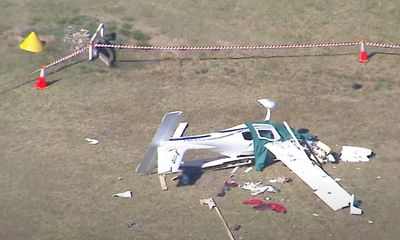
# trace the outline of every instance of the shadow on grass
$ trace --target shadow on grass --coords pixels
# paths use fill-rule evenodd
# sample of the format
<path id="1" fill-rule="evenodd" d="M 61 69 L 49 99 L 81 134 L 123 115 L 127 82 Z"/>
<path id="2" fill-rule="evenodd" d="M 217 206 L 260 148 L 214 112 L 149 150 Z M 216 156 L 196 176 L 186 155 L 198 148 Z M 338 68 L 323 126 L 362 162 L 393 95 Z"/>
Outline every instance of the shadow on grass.
<path id="1" fill-rule="evenodd" d="M 178 187 L 193 185 L 199 180 L 204 172 L 204 171 L 201 167 L 193 166 L 188 166 L 186 167 L 181 167 L 182 172 L 180 176 L 179 175 L 179 180 L 177 184 L 177 188 Z"/>
<path id="2" fill-rule="evenodd" d="M 372 53 L 368 54 L 368 58 L 371 58 L 376 55 L 386 55 L 391 56 L 389 55 L 396 56 L 400 56 L 400 53 L 396 53 L 380 52 L 370 52 Z"/>

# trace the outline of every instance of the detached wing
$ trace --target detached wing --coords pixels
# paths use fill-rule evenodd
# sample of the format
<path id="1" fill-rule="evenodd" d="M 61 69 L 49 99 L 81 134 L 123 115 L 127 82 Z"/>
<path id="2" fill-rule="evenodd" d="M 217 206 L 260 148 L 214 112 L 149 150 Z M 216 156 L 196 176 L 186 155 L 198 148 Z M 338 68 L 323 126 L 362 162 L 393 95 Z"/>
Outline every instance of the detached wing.
<path id="1" fill-rule="evenodd" d="M 350 206 L 354 209 L 354 196 L 350 194 L 344 189 L 330 176 L 328 174 L 312 161 L 309 158 L 297 141 L 297 140 L 292 139 L 281 142 L 272 142 L 265 145 L 266 148 L 275 155 L 278 160 L 280 160 L 291 170 L 308 185 L 313 189 L 314 193 L 330 207 L 335 211 L 342 208 Z M 289 127 L 288 131 L 291 131 Z"/>

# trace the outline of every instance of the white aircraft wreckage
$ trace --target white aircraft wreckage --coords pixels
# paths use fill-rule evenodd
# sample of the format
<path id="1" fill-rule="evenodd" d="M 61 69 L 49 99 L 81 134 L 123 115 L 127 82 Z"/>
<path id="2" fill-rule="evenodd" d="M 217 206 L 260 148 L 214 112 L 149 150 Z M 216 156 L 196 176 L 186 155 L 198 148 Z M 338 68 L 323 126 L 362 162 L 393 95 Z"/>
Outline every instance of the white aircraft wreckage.
<path id="1" fill-rule="evenodd" d="M 316 139 L 308 133 L 302 134 L 291 128 L 287 122 L 275 123 L 270 120 L 272 111 L 277 103 L 267 99 L 259 99 L 259 103 L 267 109 L 265 120 L 257 122 L 250 122 L 212 133 L 192 136 L 183 136 L 188 124 L 180 123 L 183 113 L 179 111 L 166 113 L 161 124 L 149 146 L 142 162 L 138 166 L 135 172 L 149 174 L 158 166 L 158 174 L 164 174 L 178 172 L 185 167 L 189 166 L 194 161 L 182 162 L 184 154 L 189 150 L 207 150 L 225 156 L 220 158 L 201 161 L 200 167 L 205 169 L 215 167 L 233 167 L 255 163 L 256 170 L 262 171 L 266 166 L 268 158 L 272 152 L 276 160 L 281 161 L 310 187 L 319 198 L 335 211 L 350 206 L 350 214 L 362 214 L 362 210 L 356 207 L 355 196 L 349 193 L 336 181 L 321 168 L 321 164 L 328 161 L 336 161 L 330 153 L 330 148 Z"/>

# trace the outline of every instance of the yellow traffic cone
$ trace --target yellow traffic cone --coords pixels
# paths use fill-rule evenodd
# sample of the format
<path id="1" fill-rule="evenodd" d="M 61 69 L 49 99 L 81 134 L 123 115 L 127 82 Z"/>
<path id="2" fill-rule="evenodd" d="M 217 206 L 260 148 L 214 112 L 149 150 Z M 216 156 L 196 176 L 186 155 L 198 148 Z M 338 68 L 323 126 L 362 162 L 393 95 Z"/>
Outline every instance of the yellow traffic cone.
<path id="1" fill-rule="evenodd" d="M 20 44 L 20 48 L 26 51 L 33 52 L 42 52 L 44 47 L 43 44 L 35 32 L 31 32 L 25 40 Z"/>

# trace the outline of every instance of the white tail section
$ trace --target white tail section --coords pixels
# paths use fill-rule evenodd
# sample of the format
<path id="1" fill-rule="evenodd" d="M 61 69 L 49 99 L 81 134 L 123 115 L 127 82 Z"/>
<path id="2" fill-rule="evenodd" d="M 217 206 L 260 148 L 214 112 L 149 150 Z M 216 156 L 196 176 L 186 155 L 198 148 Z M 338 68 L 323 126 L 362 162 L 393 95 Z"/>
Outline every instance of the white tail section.
<path id="1" fill-rule="evenodd" d="M 185 150 L 172 146 L 159 146 L 158 149 L 158 174 L 162 173 L 177 172 L 179 169 Z"/>
<path id="2" fill-rule="evenodd" d="M 182 117 L 183 113 L 179 111 L 175 111 L 177 112 L 172 112 L 165 114 L 159 127 L 156 133 L 151 141 L 143 159 L 136 169 L 136 172 L 143 173 L 152 173 L 157 163 L 157 149 L 161 142 L 169 140 L 174 133 L 178 126 Z"/>

